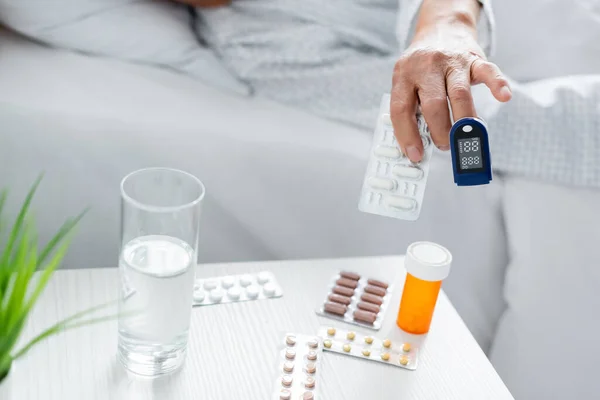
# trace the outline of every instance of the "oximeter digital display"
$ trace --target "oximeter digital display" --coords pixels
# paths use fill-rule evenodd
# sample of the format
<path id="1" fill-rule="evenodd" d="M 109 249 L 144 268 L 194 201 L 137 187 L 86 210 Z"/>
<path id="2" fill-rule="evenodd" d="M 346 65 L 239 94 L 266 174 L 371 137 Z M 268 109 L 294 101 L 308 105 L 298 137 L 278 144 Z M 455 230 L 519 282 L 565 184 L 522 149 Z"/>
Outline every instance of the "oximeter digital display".
<path id="1" fill-rule="evenodd" d="M 489 143 L 487 130 L 483 121 L 476 118 L 464 118 L 455 122 L 450 133 L 450 140 L 454 177 L 455 183 L 459 186 L 468 186 L 488 184 L 492 179 L 491 161 Z"/>

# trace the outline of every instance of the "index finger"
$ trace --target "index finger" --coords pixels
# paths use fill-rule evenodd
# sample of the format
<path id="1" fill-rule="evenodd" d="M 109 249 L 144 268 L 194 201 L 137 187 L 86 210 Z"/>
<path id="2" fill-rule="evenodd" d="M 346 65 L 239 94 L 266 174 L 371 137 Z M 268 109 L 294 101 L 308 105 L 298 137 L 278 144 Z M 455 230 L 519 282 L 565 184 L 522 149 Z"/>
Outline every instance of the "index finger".
<path id="1" fill-rule="evenodd" d="M 416 91 L 413 85 L 408 84 L 396 83 L 392 89 L 390 105 L 390 114 L 396 139 L 402 151 L 411 161 L 416 163 L 421 161 L 423 153 L 423 144 L 419 133 L 416 116 L 417 106 L 417 98 Z"/>
<path id="2" fill-rule="evenodd" d="M 452 116 L 454 121 L 467 117 L 476 117 L 476 112 L 471 92 L 470 75 L 466 72 L 458 70 L 454 70 L 447 75 L 446 82 L 446 88 L 452 111 Z"/>

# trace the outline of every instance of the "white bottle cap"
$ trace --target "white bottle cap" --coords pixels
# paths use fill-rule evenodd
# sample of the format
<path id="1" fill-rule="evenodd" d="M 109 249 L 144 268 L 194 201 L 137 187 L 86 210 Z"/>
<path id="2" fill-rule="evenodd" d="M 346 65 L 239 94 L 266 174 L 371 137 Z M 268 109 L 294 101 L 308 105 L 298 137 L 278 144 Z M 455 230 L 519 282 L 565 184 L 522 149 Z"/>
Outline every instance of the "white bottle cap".
<path id="1" fill-rule="evenodd" d="M 429 242 L 416 242 L 409 245 L 406 254 L 404 264 L 408 273 L 419 279 L 427 281 L 440 281 L 444 279 L 449 275 L 452 259 L 451 253 L 444 247 L 435 243 Z"/>

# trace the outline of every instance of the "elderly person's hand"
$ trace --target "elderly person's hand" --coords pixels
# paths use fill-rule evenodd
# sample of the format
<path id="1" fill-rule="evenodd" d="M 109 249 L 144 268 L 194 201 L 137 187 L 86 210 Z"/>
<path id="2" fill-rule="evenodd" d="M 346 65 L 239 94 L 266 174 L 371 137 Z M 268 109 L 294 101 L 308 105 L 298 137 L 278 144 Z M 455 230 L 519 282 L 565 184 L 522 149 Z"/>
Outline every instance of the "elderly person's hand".
<path id="1" fill-rule="evenodd" d="M 511 92 L 507 81 L 495 64 L 486 61 L 485 55 L 477 42 L 476 29 L 480 6 L 477 0 L 424 0 L 420 13 L 412 43 L 396 64 L 393 77 L 390 110 L 397 140 L 404 154 L 413 162 L 422 160 L 423 146 L 418 131 L 415 114 L 419 105 L 430 130 L 434 143 L 442 150 L 448 150 L 451 121 L 448 105 L 449 100 L 454 121 L 464 117 L 475 117 L 476 113 L 471 94 L 471 85 L 483 83 L 489 88 L 496 99 L 503 102 L 510 100 Z"/>

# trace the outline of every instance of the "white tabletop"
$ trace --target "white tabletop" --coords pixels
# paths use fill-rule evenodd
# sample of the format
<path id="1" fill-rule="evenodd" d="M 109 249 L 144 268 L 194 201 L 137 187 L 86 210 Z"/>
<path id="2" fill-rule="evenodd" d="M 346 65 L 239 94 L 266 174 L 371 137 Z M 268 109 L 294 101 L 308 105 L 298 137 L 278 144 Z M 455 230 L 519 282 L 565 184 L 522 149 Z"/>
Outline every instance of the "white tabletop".
<path id="1" fill-rule="evenodd" d="M 391 280 L 394 275 L 397 284 L 390 309 L 378 336 L 400 339 L 403 334 L 394 324 L 404 276 L 401 257 L 373 258 L 203 265 L 198 267 L 198 277 L 206 277 L 251 271 L 272 270 L 284 289 L 283 298 L 193 308 L 188 360 L 179 373 L 152 381 L 129 377 L 116 360 L 117 330 L 116 321 L 63 333 L 44 342 L 16 364 L 11 374 L 12 398 L 22 400 L 103 399 L 146 399 L 270 400 L 277 372 L 275 365 L 276 353 L 284 332 L 315 334 L 320 325 L 341 325 L 337 322 L 316 316 L 314 310 L 324 298 L 328 281 L 340 268 Z M 320 377 L 322 398 L 333 400 L 373 399 L 416 400 L 513 399 L 509 392 L 444 294 L 441 293 L 429 335 L 423 340 L 419 366 L 416 372 L 332 353 L 324 353 Z M 107 269 L 73 270 L 57 272 L 35 310 L 27 328 L 28 336 L 77 311 L 116 298 L 118 291 L 117 268 Z"/>

